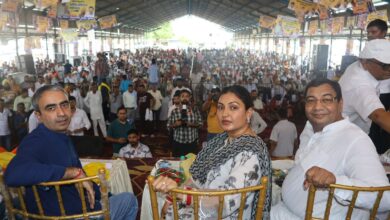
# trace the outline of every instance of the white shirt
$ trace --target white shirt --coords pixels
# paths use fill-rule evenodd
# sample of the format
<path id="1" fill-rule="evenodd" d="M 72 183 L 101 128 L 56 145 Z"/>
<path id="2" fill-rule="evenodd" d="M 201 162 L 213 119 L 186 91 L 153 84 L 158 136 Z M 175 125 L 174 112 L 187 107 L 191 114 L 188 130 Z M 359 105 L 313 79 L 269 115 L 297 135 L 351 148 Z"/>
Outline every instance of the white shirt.
<path id="1" fill-rule="evenodd" d="M 380 93 L 381 94 L 385 94 L 390 93 L 390 79 L 385 79 L 387 80 L 382 80 L 379 82 L 379 86 L 378 86 Z"/>
<path id="2" fill-rule="evenodd" d="M 91 119 L 94 120 L 103 119 L 104 121 L 104 117 L 102 107 L 102 98 L 101 93 L 98 89 L 95 94 L 91 91 L 88 92 L 84 100 L 84 104 L 90 109 Z"/>
<path id="3" fill-rule="evenodd" d="M 70 95 L 75 97 L 76 99 L 76 107 L 80 109 L 83 109 L 84 104 L 83 99 L 81 95 L 79 90 L 78 89 L 74 89 L 70 94 Z"/>
<path id="4" fill-rule="evenodd" d="M 283 217 L 282 211 L 275 206 L 271 210 L 271 219 L 275 220 L 282 219 L 303 219 L 305 214 L 308 191 L 303 189 L 303 183 L 305 179 L 305 174 L 308 169 L 314 166 L 323 168 L 331 172 L 335 175 L 337 184 L 360 186 L 385 186 L 389 184 L 385 171 L 379 160 L 375 147 L 368 136 L 360 128 L 353 124 L 348 119 L 344 119 L 331 124 L 327 126 L 320 132 L 314 133 L 311 123 L 307 122 L 305 127 L 300 137 L 300 146 L 296 154 L 294 165 L 290 170 L 283 183 L 282 190 L 283 204 L 289 209 L 284 209 L 284 212 L 288 211 L 288 218 Z M 313 214 L 315 217 L 322 216 L 325 210 L 328 195 L 328 191 L 317 190 Z M 375 201 L 376 193 L 359 193 L 357 200 L 356 205 L 362 207 L 372 207 Z M 348 206 L 342 206 L 333 200 L 330 219 L 345 219 Z M 339 201 L 350 200 L 353 193 L 336 189 L 335 194 Z M 354 209 L 352 219 L 368 219 L 369 212 L 362 210 Z M 390 207 L 390 193 L 385 193 L 382 199 L 380 209 L 386 208 Z"/>
<path id="5" fill-rule="evenodd" d="M 160 91 L 158 90 L 157 89 L 154 93 L 153 90 L 149 90 L 148 93 L 150 93 L 153 97 L 155 99 L 155 103 L 153 107 L 152 106 L 152 110 L 159 110 L 162 104 L 163 97 L 162 96 Z"/>
<path id="6" fill-rule="evenodd" d="M 375 110 L 380 108 L 385 109 L 379 98 L 378 82 L 368 71 L 364 70 L 359 61 L 357 61 L 350 65 L 346 70 L 339 82 L 342 90 L 343 102 L 343 116 L 349 118 L 352 122 L 358 126 L 364 131 L 368 134 L 371 124 L 371 119 L 368 118 L 371 113 Z"/>
<path id="7" fill-rule="evenodd" d="M 30 133 L 38 126 L 40 122 L 39 121 L 37 117 L 33 111 L 30 115 L 28 122 L 29 132 Z"/>
<path id="8" fill-rule="evenodd" d="M 8 123 L 8 117 L 11 117 L 12 115 L 12 113 L 9 109 L 5 108 L 4 107 L 2 112 L 0 112 L 0 136 L 10 135 L 9 134 L 11 133 L 10 130 Z"/>
<path id="9" fill-rule="evenodd" d="M 130 93 L 128 90 L 124 92 L 122 96 L 123 98 L 123 103 L 125 108 L 137 108 L 137 92 L 134 91 Z"/>
<path id="10" fill-rule="evenodd" d="M 119 154 L 120 157 L 131 158 L 152 158 L 152 155 L 150 151 L 149 147 L 139 142 L 137 147 L 135 148 L 128 144 L 120 149 Z"/>
<path id="11" fill-rule="evenodd" d="M 257 98 L 253 101 L 254 109 L 258 110 L 262 110 L 264 108 L 263 105 L 262 101 L 258 98 Z"/>
<path id="12" fill-rule="evenodd" d="M 34 91 L 30 88 L 28 90 L 28 96 L 31 97 L 34 95 L 37 90 L 36 88 Z"/>
<path id="13" fill-rule="evenodd" d="M 72 116 L 71 121 L 69 125 L 68 130 L 72 132 L 71 133 L 70 135 L 77 136 L 83 136 L 84 134 L 84 132 L 82 131 L 77 133 L 72 131 L 77 129 L 84 128 L 84 127 L 88 130 L 91 126 L 91 124 L 89 120 L 87 115 L 84 110 L 77 108 L 76 109 Z"/>
<path id="14" fill-rule="evenodd" d="M 273 128 L 270 136 L 270 140 L 277 142 L 276 148 L 272 154 L 272 156 L 281 157 L 292 156 L 293 154 L 294 146 L 294 142 L 297 138 L 297 130 L 295 125 L 291 122 L 286 119 L 278 121 Z"/>
<path id="15" fill-rule="evenodd" d="M 253 111 L 253 113 L 250 122 L 251 129 L 257 134 L 260 134 L 267 126 L 267 124 L 262 118 L 256 111 Z"/>

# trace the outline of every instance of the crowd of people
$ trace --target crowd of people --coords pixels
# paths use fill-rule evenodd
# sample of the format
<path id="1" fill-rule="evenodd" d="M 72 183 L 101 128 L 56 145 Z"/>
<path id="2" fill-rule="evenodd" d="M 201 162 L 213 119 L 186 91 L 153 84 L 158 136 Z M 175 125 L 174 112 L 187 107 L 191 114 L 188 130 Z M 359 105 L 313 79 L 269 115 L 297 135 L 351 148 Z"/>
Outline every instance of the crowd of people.
<path id="1" fill-rule="evenodd" d="M 72 66 L 68 60 L 63 65 L 42 61 L 37 62 L 35 77 L 26 76 L 20 85 L 4 71 L 0 94 L 0 144 L 9 152 L 18 144 L 18 152 L 6 170 L 5 179 L 8 185 L 31 185 L 47 181 L 80 178 L 85 176 L 70 136 L 86 136 L 92 126 L 93 134 L 112 145 L 113 156 L 129 158 L 153 157 L 151 149 L 140 141 L 165 131 L 174 158 L 194 152 L 197 156 L 189 171 L 192 176 L 179 187 L 202 189 L 235 189 L 259 184 L 260 179 L 265 176 L 271 179 L 271 157 L 294 157 L 295 161 L 282 186 L 283 201 L 271 207 L 271 184 L 268 185 L 262 219 L 302 219 L 305 213 L 307 190 L 311 184 L 323 189 L 334 183 L 364 186 L 387 186 L 389 182 L 384 169 L 378 158 L 379 149 L 368 136 L 372 119 L 382 130 L 389 131 L 390 118 L 376 91 L 376 87 L 382 80 L 390 79 L 390 43 L 379 36 L 370 38 L 356 62 L 351 64 L 338 82 L 324 78 L 311 80 L 298 64 L 296 57 L 271 53 L 261 54 L 245 50 L 162 50 L 148 49 L 122 53 L 118 56 L 101 53 L 97 54 L 96 60 L 83 62 L 78 66 Z M 111 208 L 111 219 L 134 219 L 138 208 L 134 195 L 127 193 L 110 197 Z M 231 196 L 225 200 L 226 206 L 223 211 L 227 219 L 237 219 L 240 196 Z M 153 188 L 164 193 L 179 186 L 177 181 L 163 175 L 154 180 Z M 214 200 L 205 198 L 201 208 L 204 219 L 214 219 L 217 213 Z M 244 212 L 244 219 L 253 219 L 257 195 L 249 194 Z M 315 214 L 320 215 L 325 211 L 326 195 L 322 191 L 315 201 Z M 192 205 L 191 199 L 178 197 L 183 201 L 181 219 L 191 218 L 193 213 L 187 209 Z M 371 208 L 375 200 L 374 196 L 367 194 L 358 200 L 358 207 Z M 346 215 L 347 207 L 337 204 L 331 218 L 338 219 Z M 71 196 L 64 199 L 71 213 L 77 213 L 81 206 L 73 203 L 75 198 Z M 390 206 L 390 194 L 384 192 L 379 212 L 386 212 Z M 305 114 L 307 121 L 300 136 L 294 121 Z M 369 211 L 362 209 L 353 213 L 353 219 L 366 219 Z M 97 191 L 93 183 L 84 185 L 89 198 Z M 167 200 L 164 206 L 167 219 L 172 217 L 171 201 Z M 350 194 L 335 192 L 338 199 L 346 202 L 352 198 Z M 44 203 L 44 209 L 49 209 L 53 215 L 59 214 L 58 209 L 51 209 L 51 203 Z M 271 131 L 266 141 L 259 137 L 268 126 Z M 88 202 L 91 210 L 99 207 L 94 200 Z M 204 128 L 207 134 L 203 138 L 201 133 Z M 53 199 L 53 195 L 47 194 L 47 200 Z M 36 206 L 27 207 L 34 211 Z M 31 197 L 31 186 L 28 191 Z"/>

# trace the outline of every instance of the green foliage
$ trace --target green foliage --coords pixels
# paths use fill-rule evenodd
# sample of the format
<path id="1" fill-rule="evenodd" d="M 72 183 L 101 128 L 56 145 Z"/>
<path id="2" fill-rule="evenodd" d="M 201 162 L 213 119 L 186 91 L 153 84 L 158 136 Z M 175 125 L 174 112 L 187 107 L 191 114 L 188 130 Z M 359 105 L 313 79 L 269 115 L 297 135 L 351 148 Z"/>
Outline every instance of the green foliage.
<path id="1" fill-rule="evenodd" d="M 172 39 L 174 35 L 171 24 L 170 22 L 166 22 L 158 29 L 149 33 L 148 33 L 147 37 L 153 39 L 157 41 L 161 40 L 165 40 Z"/>

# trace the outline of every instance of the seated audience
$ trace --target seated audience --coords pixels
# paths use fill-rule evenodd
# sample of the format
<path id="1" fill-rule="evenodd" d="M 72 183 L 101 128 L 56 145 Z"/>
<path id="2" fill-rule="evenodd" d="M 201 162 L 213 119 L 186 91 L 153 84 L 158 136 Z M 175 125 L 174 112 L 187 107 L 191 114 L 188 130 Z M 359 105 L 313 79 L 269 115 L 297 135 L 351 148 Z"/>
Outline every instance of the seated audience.
<path id="1" fill-rule="evenodd" d="M 127 134 L 128 134 L 127 139 L 129 143 L 125 146 L 120 149 L 119 154 L 120 157 L 131 158 L 152 158 L 152 155 L 148 146 L 139 142 L 140 138 L 139 132 L 135 129 L 131 129 Z"/>

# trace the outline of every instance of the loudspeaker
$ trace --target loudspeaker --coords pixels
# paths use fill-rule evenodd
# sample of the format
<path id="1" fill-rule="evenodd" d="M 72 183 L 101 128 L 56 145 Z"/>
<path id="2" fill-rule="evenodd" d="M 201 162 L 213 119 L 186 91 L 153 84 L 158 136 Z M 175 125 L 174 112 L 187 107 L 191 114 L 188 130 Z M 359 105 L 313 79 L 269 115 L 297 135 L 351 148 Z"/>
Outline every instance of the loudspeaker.
<path id="1" fill-rule="evenodd" d="M 33 57 L 31 54 L 28 54 L 24 55 L 19 55 L 19 59 L 17 56 L 15 59 L 18 64 L 18 69 L 22 72 L 24 72 L 30 74 L 36 74 L 34 62 Z M 20 64 L 19 62 L 20 60 Z"/>
<path id="2" fill-rule="evenodd" d="M 314 45 L 313 50 L 313 56 L 312 61 L 313 59 L 313 68 L 315 72 L 326 71 L 328 67 L 328 57 L 329 45 Z"/>
<path id="3" fill-rule="evenodd" d="M 56 53 L 55 55 L 55 59 L 57 63 L 61 63 L 64 64 L 66 60 L 65 54 Z"/>
<path id="4" fill-rule="evenodd" d="M 80 66 L 81 64 L 81 58 L 74 58 L 73 61 L 73 66 Z"/>
<path id="5" fill-rule="evenodd" d="M 358 57 L 357 56 L 349 55 L 344 55 L 346 56 L 342 56 L 341 66 L 340 68 L 340 72 L 343 74 L 348 66 L 358 60 Z"/>

